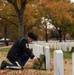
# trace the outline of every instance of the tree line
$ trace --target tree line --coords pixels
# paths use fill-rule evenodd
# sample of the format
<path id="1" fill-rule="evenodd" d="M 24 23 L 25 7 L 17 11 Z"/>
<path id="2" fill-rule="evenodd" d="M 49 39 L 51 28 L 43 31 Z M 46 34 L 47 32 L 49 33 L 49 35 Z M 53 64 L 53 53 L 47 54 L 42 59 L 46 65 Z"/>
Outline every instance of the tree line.
<path id="1" fill-rule="evenodd" d="M 39 40 L 46 40 L 46 43 L 49 39 L 54 38 L 59 39 L 61 43 L 62 36 L 65 41 L 66 35 L 67 34 L 68 34 L 73 37 L 74 33 L 74 28 L 73 30 L 74 26 L 74 3 L 71 3 L 70 0 L 0 0 L 0 38 L 4 37 L 6 38 L 15 39 L 23 37 L 27 32 L 32 31 L 37 34 L 38 34 L 39 38 Z M 49 25 L 53 25 L 54 27 L 52 30 L 51 28 L 50 30 Z M 55 37 L 52 35 L 58 34 Z M 57 32 L 52 32 L 55 31 Z"/>

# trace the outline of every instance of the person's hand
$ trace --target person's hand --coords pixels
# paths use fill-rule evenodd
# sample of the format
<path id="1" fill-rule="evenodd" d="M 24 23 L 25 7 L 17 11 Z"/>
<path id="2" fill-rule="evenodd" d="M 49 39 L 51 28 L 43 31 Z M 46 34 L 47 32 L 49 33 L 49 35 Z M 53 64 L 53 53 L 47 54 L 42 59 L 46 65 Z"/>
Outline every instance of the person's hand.
<path id="1" fill-rule="evenodd" d="M 34 57 L 34 62 L 38 64 L 39 62 L 37 57 Z"/>

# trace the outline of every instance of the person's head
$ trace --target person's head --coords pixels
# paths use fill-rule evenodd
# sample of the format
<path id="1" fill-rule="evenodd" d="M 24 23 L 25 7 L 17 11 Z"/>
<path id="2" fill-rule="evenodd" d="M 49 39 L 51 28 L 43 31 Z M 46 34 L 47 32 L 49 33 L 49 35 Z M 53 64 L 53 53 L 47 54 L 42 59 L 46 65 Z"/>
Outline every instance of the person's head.
<path id="1" fill-rule="evenodd" d="M 38 37 L 37 35 L 31 32 L 29 32 L 28 34 L 28 38 L 27 36 L 29 42 L 36 41 L 37 41 Z"/>

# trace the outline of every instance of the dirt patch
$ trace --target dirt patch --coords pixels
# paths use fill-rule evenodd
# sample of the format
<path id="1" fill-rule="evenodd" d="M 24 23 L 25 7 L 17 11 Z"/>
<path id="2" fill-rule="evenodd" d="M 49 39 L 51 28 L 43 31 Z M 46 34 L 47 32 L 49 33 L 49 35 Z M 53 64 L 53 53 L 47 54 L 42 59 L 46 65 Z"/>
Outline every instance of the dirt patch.
<path id="1" fill-rule="evenodd" d="M 2 70 L 0 71 L 0 75 L 54 75 L 54 63 L 52 58 L 50 61 L 50 69 L 48 70 L 42 70 L 44 69 L 40 70 L 37 70 L 33 69 L 33 60 L 29 59 L 25 66 L 23 67 L 26 68 L 22 71 L 18 70 Z M 64 75 L 72 75 L 72 60 L 64 60 Z M 6 58 L 7 52 L 1 52 L 0 55 L 0 64 L 2 61 L 3 60 Z"/>

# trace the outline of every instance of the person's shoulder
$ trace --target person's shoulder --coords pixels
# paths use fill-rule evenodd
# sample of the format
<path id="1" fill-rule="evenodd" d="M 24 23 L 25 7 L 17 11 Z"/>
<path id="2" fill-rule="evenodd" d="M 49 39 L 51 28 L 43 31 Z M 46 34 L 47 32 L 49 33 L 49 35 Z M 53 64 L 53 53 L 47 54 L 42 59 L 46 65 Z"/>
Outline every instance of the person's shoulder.
<path id="1" fill-rule="evenodd" d="M 19 40 L 21 41 L 25 41 L 28 42 L 27 37 L 23 37 Z"/>

